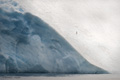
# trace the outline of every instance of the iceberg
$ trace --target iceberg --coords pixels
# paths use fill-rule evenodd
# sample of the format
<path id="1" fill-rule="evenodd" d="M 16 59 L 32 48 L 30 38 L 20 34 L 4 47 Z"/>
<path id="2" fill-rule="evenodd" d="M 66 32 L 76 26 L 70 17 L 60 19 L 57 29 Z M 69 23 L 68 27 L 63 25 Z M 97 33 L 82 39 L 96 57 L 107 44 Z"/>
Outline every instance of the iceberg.
<path id="1" fill-rule="evenodd" d="M 49 25 L 39 18 L 40 17 L 35 16 L 30 13 L 22 13 L 14 11 L 15 12 L 8 12 L 1 9 L 0 10 L 0 73 L 72 73 L 87 74 L 91 74 L 108 73 L 108 72 L 90 63 L 83 57 L 60 35 Z"/>

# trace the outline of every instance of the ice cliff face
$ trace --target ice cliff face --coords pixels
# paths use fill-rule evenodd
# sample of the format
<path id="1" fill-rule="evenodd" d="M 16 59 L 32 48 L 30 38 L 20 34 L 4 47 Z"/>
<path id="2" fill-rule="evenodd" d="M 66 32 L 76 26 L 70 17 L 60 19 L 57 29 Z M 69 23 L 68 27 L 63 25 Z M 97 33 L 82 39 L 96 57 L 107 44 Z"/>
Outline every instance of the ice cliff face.
<path id="1" fill-rule="evenodd" d="M 91 64 L 82 57 L 67 41 L 63 38 L 53 29 L 47 24 L 39 18 L 29 13 L 21 14 L 23 13 L 13 12 L 7 12 L 1 9 L 0 10 L 0 73 L 8 73 L 15 72 L 13 73 L 26 72 L 33 72 L 46 73 L 44 72 L 53 73 L 107 73 L 107 72 Z"/>

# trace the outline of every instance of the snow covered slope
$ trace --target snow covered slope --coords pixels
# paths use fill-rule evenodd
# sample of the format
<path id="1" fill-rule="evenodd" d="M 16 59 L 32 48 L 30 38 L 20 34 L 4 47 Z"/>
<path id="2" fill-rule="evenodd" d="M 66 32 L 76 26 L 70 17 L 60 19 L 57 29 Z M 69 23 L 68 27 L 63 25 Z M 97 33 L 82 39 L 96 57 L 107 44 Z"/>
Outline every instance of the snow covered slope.
<path id="1" fill-rule="evenodd" d="M 120 0 L 14 0 L 17 1 L 24 11 L 29 12 L 39 17 L 47 23 L 57 31 L 63 37 L 86 59 L 91 63 L 104 69 L 112 73 L 120 73 L 120 27 Z"/>
<path id="2" fill-rule="evenodd" d="M 107 73 L 106 71 L 91 64 L 78 53 L 67 41 L 63 38 L 53 29 L 47 24 L 39 18 L 35 16 L 30 13 L 24 13 L 17 11 L 13 10 L 13 11 L 4 10 L 0 9 L 0 73 L 8 73 L 15 72 L 13 73 L 24 72 L 35 72 L 44 73 L 48 72 L 53 73 L 96 73 Z"/>

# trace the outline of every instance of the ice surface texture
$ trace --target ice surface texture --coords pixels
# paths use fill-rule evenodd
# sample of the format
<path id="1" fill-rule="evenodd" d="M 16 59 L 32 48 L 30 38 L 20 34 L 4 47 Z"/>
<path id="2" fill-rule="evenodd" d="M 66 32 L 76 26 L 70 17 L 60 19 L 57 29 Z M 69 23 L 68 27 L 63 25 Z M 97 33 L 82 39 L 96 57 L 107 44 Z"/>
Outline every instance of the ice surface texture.
<path id="1" fill-rule="evenodd" d="M 78 53 L 67 41 L 63 38 L 53 29 L 47 24 L 39 18 L 29 13 L 24 13 L 26 14 L 15 12 L 7 12 L 1 9 L 0 10 L 0 73 L 23 73 L 28 72 L 51 73 L 96 73 L 107 73 L 106 71 L 91 64 Z"/>

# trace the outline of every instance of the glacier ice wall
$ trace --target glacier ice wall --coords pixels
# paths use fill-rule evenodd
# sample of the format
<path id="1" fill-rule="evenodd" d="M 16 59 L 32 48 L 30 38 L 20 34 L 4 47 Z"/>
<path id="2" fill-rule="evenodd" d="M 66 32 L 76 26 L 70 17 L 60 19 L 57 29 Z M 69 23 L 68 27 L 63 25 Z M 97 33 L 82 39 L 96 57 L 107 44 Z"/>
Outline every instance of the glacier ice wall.
<path id="1" fill-rule="evenodd" d="M 17 12 L 7 12 L 1 9 L 0 10 L 0 73 L 15 73 L 28 72 L 51 73 L 96 73 L 106 73 L 108 72 L 91 64 L 78 53 L 67 41 L 63 38 L 53 29 L 47 24 L 39 18 L 29 13 L 25 13 L 25 14 Z"/>

